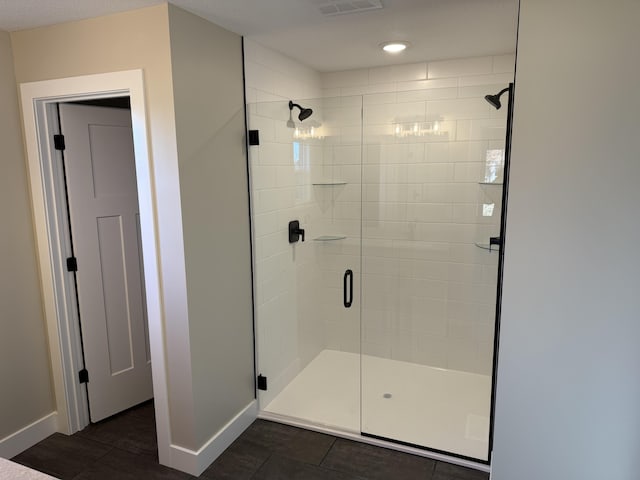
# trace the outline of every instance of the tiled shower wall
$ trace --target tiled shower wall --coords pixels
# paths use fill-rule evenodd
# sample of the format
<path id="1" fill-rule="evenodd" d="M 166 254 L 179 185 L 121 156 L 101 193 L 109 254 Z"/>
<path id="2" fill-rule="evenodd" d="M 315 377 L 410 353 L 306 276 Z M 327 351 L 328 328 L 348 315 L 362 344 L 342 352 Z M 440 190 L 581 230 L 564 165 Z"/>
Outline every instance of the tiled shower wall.
<path id="1" fill-rule="evenodd" d="M 298 219 L 310 235 L 320 216 L 319 207 L 311 198 L 310 170 L 293 168 L 293 131 L 285 126 L 289 111 L 287 105 L 289 99 L 318 98 L 322 95 L 319 73 L 280 54 L 249 40 L 245 40 L 245 70 L 249 128 L 260 131 L 260 146 L 249 149 L 251 190 L 256 299 L 256 326 L 258 365 L 261 373 L 268 377 L 269 390 L 260 394 L 261 405 L 265 407 L 303 367 L 324 348 L 326 343 L 322 315 L 314 298 L 320 287 L 322 279 L 315 250 L 309 241 L 292 245 L 288 241 L 288 221 Z M 322 157 L 322 147 L 307 141 L 307 146 L 299 153 L 299 159 L 304 165 Z"/>
<path id="2" fill-rule="evenodd" d="M 513 80 L 514 55 L 503 55 L 329 73 L 323 74 L 323 94 L 329 97 L 363 95 L 362 240 L 362 353 L 463 371 L 490 374 L 492 363 L 497 267 L 497 254 L 475 246 L 488 244 L 490 236 L 499 235 L 501 185 L 484 185 L 485 181 L 501 183 L 501 167 L 493 168 L 494 161 L 503 159 L 506 117 L 506 108 L 496 111 L 483 98 L 485 94 L 496 93 Z M 350 198 L 335 213 L 345 222 L 359 220 L 360 216 L 349 204 Z M 332 337 L 348 338 L 349 330 L 338 331 L 333 323 Z"/>
<path id="3" fill-rule="evenodd" d="M 319 74 L 277 53 L 248 41 L 245 53 L 250 128 L 260 130 L 261 148 L 250 151 L 254 224 L 259 368 L 269 375 L 269 392 L 261 393 L 264 406 L 322 348 L 360 351 L 360 324 L 354 313 L 362 305 L 362 353 L 473 372 L 490 373 L 497 255 L 474 246 L 498 234 L 500 186 L 479 184 L 487 175 L 487 152 L 504 148 L 504 109 L 497 113 L 481 99 L 486 93 L 495 93 L 513 79 L 513 55 L 506 55 Z M 323 140 L 302 140 L 296 159 L 309 168 L 295 168 L 292 130 L 286 127 L 288 99 L 313 98 L 314 119 L 322 124 Z M 342 307 L 342 275 L 346 267 L 356 272 L 354 308 L 348 311 Z M 307 232 L 307 242 L 293 246 L 287 242 L 287 223 L 298 218 Z M 363 298 L 360 304 L 358 276 L 361 214 L 363 242 Z M 312 242 L 312 237 L 343 233 L 348 239 L 332 242 Z M 346 185 L 327 187 L 312 184 L 328 180 L 342 180 Z M 421 135 L 409 135 L 416 123 Z M 364 131 L 360 123 L 361 109 L 364 117 Z"/>

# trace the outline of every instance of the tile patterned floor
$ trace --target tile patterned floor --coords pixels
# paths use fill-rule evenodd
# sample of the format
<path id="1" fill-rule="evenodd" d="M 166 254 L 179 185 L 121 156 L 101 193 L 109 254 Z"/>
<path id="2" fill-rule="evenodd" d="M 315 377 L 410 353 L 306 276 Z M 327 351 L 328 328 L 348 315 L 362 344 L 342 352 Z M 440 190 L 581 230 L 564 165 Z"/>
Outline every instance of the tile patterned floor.
<path id="1" fill-rule="evenodd" d="M 419 457 L 263 420 L 256 420 L 199 478 L 207 480 L 462 480 L 488 480 L 488 474 L 425 458 Z M 148 402 L 97 424 L 92 425 L 72 436 L 54 434 L 11 460 L 64 480 L 122 480 L 145 479 L 180 480 L 197 478 L 158 464 L 152 403 Z"/>

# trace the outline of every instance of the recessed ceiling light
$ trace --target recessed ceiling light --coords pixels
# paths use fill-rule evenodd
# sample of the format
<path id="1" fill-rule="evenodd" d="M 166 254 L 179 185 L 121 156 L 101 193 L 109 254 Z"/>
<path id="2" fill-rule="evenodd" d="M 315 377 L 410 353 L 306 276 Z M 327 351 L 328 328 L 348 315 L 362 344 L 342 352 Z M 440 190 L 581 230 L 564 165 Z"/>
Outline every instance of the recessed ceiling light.
<path id="1" fill-rule="evenodd" d="M 385 42 L 380 45 L 383 50 L 388 53 L 395 54 L 403 51 L 410 46 L 409 42 L 403 41 L 395 41 L 391 42 Z"/>

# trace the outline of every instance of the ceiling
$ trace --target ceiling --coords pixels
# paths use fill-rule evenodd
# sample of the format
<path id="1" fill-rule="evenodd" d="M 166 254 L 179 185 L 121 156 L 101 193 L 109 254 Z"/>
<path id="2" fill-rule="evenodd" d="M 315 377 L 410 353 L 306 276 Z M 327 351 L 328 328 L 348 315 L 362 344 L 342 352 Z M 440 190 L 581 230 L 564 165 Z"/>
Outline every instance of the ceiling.
<path id="1" fill-rule="evenodd" d="M 170 0 L 176 5 L 257 42 L 281 52 L 319 71 L 335 71 L 384 65 L 505 53 L 515 51 L 518 0 L 381 0 L 384 8 L 342 15 L 324 16 L 319 8 L 342 0 Z M 0 29 L 11 31 L 71 21 L 160 4 L 161 0 L 0 0 Z M 380 51 L 379 44 L 390 40 L 403 40 L 411 42 L 411 48 L 400 54 L 391 56 Z"/>

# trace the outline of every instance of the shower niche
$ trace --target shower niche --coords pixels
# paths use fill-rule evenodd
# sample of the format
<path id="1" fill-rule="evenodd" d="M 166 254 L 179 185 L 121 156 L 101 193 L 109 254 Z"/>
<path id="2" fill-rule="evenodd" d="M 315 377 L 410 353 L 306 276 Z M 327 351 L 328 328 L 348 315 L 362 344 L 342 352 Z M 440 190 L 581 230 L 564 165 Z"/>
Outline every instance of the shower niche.
<path id="1" fill-rule="evenodd" d="M 475 245 L 500 235 L 500 198 L 505 145 L 506 109 L 497 110 L 477 97 L 487 107 L 454 112 L 435 112 L 425 99 L 422 110 L 412 103 L 410 117 L 404 114 L 406 103 L 377 105 L 375 96 L 359 96 L 256 103 L 247 105 L 249 129 L 260 131 L 260 145 L 249 147 L 255 257 L 257 373 L 268 379 L 266 390 L 257 390 L 261 417 L 350 436 L 373 438 L 484 463 L 488 462 L 494 356 L 495 309 L 499 254 Z M 288 221 L 296 218 L 305 231 L 306 242 L 289 243 Z M 432 92 L 435 99 L 458 92 Z M 498 86 L 487 86 L 487 92 L 499 90 Z"/>

